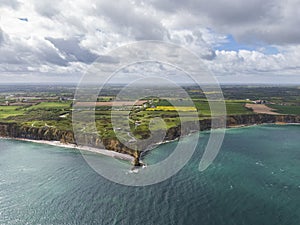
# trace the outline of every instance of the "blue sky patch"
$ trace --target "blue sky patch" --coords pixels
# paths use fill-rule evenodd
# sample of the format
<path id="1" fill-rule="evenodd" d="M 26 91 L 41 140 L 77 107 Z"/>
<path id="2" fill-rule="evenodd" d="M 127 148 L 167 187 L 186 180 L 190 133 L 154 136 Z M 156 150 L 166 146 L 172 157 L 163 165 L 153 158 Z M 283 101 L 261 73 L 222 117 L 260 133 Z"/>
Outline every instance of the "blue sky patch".
<path id="1" fill-rule="evenodd" d="M 267 45 L 262 43 L 248 44 L 238 43 L 231 34 L 226 36 L 226 41 L 216 46 L 214 46 L 214 50 L 218 50 L 233 51 L 245 50 L 252 51 L 258 51 L 263 53 L 267 55 L 278 54 L 279 52 L 277 48 L 273 46 Z"/>

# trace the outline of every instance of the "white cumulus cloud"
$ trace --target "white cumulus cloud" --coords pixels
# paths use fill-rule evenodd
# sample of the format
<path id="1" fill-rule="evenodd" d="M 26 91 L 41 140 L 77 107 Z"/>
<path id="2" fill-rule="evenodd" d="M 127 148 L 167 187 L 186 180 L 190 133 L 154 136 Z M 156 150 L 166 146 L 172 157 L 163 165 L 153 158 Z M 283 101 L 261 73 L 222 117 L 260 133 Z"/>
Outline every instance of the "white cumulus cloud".
<path id="1" fill-rule="evenodd" d="M 205 1 L 201 0 L 152 0 L 148 1 L 132 0 L 107 1 L 77 0 L 72 1 L 64 0 L 0 0 L 0 78 L 6 82 L 39 80 L 71 81 L 77 82 L 80 76 L 93 61 L 99 57 L 104 62 L 110 63 L 114 60 L 104 55 L 111 50 L 128 43 L 141 40 L 157 40 L 169 42 L 184 46 L 200 56 L 222 82 L 234 82 L 239 80 L 247 82 L 255 80 L 264 82 L 270 80 L 269 82 L 294 81 L 300 78 L 300 30 L 296 28 L 300 21 L 299 12 L 300 4 L 298 0 L 281 1 L 277 0 L 232 1 L 218 0 Z M 259 46 L 252 49 L 242 48 L 222 49 L 222 45 L 228 41 L 228 34 L 244 45 Z M 278 52 L 267 52 L 263 46 L 276 48 Z"/>

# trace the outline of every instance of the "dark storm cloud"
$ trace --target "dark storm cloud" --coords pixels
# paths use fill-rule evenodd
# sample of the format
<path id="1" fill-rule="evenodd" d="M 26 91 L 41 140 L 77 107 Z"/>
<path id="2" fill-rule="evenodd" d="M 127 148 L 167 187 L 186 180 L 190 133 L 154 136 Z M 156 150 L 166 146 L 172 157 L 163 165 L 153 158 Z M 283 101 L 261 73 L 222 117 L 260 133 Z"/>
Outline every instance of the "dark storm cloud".
<path id="1" fill-rule="evenodd" d="M 45 38 L 45 39 L 51 42 L 60 52 L 64 54 L 69 62 L 77 62 L 75 61 L 86 63 L 88 64 L 93 62 L 99 57 L 98 55 L 93 53 L 88 50 L 83 48 L 79 45 L 80 41 L 80 40 L 76 38 L 66 39 L 68 40 L 62 39 L 57 39 L 49 37 Z"/>

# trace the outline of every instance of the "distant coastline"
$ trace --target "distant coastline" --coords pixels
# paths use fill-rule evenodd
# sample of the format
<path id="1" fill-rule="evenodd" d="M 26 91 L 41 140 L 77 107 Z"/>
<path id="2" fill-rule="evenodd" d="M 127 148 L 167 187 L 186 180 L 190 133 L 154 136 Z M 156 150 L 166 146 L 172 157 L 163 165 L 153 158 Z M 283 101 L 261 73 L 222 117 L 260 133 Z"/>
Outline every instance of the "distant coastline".
<path id="1" fill-rule="evenodd" d="M 52 128 L 33 128 L 21 127 L 14 123 L 0 123 L 0 136 L 6 138 L 11 138 L 17 140 L 26 141 L 63 147 L 72 148 L 89 152 L 97 153 L 108 156 L 124 160 L 131 161 L 134 166 L 140 166 L 144 164 L 141 161 L 142 156 L 147 153 L 140 151 L 132 150 L 127 147 L 116 139 L 111 139 L 99 140 L 99 138 L 93 136 L 86 139 L 88 145 L 77 146 L 74 136 L 72 131 L 66 131 L 56 130 Z M 226 128 L 233 128 L 244 127 L 253 125 L 270 124 L 284 125 L 289 124 L 300 124 L 300 116 L 288 115 L 253 114 L 249 115 L 235 115 L 227 116 L 226 123 L 227 124 Z M 187 133 L 181 134 L 181 126 L 172 127 L 167 130 L 165 138 L 160 144 L 176 140 L 181 136 L 185 136 L 189 134 L 189 131 L 184 131 Z M 200 131 L 211 130 L 211 119 L 205 119 L 203 120 L 199 120 L 200 127 Z M 100 146 L 104 146 L 106 149 L 101 148 Z M 154 149 L 156 145 L 152 145 Z M 220 124 L 223 124 L 220 120 Z"/>

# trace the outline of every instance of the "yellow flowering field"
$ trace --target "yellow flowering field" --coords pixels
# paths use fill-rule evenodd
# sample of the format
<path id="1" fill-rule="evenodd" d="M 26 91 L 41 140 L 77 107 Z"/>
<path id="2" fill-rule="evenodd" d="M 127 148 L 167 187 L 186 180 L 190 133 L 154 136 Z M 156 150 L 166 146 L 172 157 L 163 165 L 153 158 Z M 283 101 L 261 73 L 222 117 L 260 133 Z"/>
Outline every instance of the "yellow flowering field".
<path id="1" fill-rule="evenodd" d="M 183 111 L 187 112 L 192 111 L 197 111 L 195 107 L 179 106 L 176 107 L 172 106 L 157 106 L 154 108 L 148 108 L 145 110 L 150 111 Z"/>

